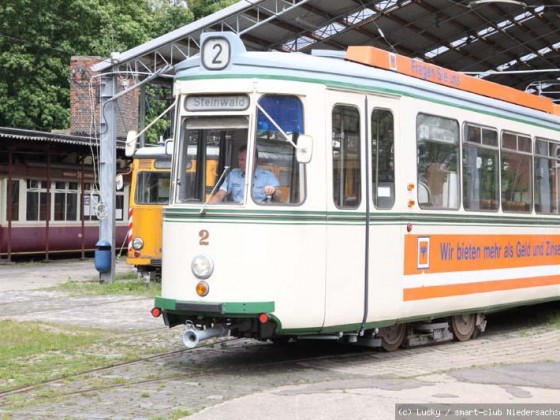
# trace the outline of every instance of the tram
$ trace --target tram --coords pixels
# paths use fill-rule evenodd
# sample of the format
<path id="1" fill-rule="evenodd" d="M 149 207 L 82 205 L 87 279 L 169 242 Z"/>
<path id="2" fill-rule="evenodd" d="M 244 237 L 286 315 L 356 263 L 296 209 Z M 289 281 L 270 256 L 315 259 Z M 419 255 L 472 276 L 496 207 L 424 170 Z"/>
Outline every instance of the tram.
<path id="1" fill-rule="evenodd" d="M 386 350 L 444 340 L 468 340 L 484 330 L 486 312 L 560 299 L 560 108 L 549 100 L 372 47 L 350 47 L 347 52 L 317 51 L 313 53 L 249 52 L 235 33 L 202 33 L 200 54 L 179 64 L 173 90 L 178 99 L 169 205 L 163 211 L 163 259 L 161 296 L 156 297 L 152 315 L 162 315 L 166 326 L 187 325 L 182 339 L 189 348 L 210 337 L 229 336 L 279 341 L 295 338 L 322 338 L 382 347 Z M 273 191 L 263 199 L 263 170 Z M 208 160 L 215 162 L 216 169 L 209 174 Z M 214 200 L 221 190 L 224 200 Z"/>
<path id="2" fill-rule="evenodd" d="M 169 201 L 171 156 L 166 153 L 164 145 L 141 147 L 135 151 L 132 163 L 132 175 L 129 212 L 128 249 L 126 263 L 136 267 L 138 275 L 152 281 L 160 280 L 161 274 L 162 234 L 162 209 Z"/>

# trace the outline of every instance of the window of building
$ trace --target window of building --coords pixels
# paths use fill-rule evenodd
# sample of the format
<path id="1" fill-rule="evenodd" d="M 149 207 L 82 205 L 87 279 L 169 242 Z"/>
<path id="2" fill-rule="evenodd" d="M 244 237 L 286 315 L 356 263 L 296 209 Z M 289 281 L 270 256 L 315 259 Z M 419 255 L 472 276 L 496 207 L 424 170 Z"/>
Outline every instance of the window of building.
<path id="1" fill-rule="evenodd" d="M 74 221 L 78 220 L 78 208 L 79 184 L 75 182 L 56 181 L 54 184 L 54 220 L 61 221 Z"/>
<path id="2" fill-rule="evenodd" d="M 84 220 L 97 220 L 97 213 L 100 200 L 99 191 L 96 185 L 89 183 L 84 183 L 83 199 L 84 203 L 83 206 L 84 216 Z"/>
<path id="3" fill-rule="evenodd" d="M 50 191 L 47 187 L 49 184 L 42 180 L 12 180 L 11 196 L 7 200 L 8 209 L 11 209 L 13 221 L 46 221 L 48 216 L 50 221 L 56 222 L 73 221 L 80 221 L 82 212 L 81 193 L 81 186 L 79 182 L 69 181 L 54 181 L 50 183 Z M 83 216 L 85 221 L 97 221 L 100 199 L 99 190 L 94 188 L 94 184 L 85 183 L 83 197 Z M 128 187 L 121 191 L 117 191 L 115 204 L 116 220 L 121 221 L 128 216 L 125 214 L 126 196 L 128 192 Z M 6 213 L 7 219 L 10 214 Z M 23 201 L 19 198 L 23 196 Z"/>
<path id="4" fill-rule="evenodd" d="M 27 186 L 26 201 L 27 205 L 26 210 L 26 221 L 43 221 L 47 219 L 47 214 L 48 210 L 47 205 L 47 195 L 46 182 L 37 180 L 27 180 Z"/>
<path id="5" fill-rule="evenodd" d="M 19 217 L 20 187 L 20 180 L 11 180 L 11 188 L 8 192 L 8 200 L 7 207 L 6 220 L 18 221 Z"/>

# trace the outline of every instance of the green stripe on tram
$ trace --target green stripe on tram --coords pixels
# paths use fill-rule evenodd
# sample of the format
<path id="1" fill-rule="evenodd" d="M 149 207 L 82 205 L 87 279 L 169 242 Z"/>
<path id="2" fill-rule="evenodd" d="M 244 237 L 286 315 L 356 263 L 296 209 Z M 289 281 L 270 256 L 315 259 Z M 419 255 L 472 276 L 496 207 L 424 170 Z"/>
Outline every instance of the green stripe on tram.
<path id="1" fill-rule="evenodd" d="M 453 108 L 475 112 L 479 114 L 502 118 L 511 121 L 523 123 L 538 127 L 555 130 L 558 130 L 558 125 L 548 123 L 533 117 L 526 117 L 520 116 L 512 111 L 508 112 L 502 112 L 485 110 L 481 110 L 480 107 L 469 106 L 465 105 L 466 100 L 459 104 L 455 101 L 451 101 L 444 99 L 444 95 L 437 95 L 443 99 L 438 99 L 401 89 L 393 89 L 365 84 L 335 81 L 330 79 L 321 79 L 309 77 L 286 76 L 278 75 L 231 74 L 215 74 L 211 75 L 189 76 L 178 77 L 175 79 L 179 81 L 225 79 L 252 79 L 256 77 L 260 79 L 281 80 L 318 84 L 322 84 L 328 87 L 342 89 L 348 89 L 361 92 L 364 94 L 373 94 L 377 93 L 398 96 L 408 97 L 442 105 L 448 106 Z M 420 87 L 412 85 L 408 88 L 420 92 Z M 375 79 L 371 79 L 372 83 L 379 82 Z M 493 108 L 491 105 L 483 104 L 489 108 Z M 393 83 L 397 86 L 402 85 L 402 83 Z M 353 78 L 352 74 L 344 77 Z"/>
<path id="2" fill-rule="evenodd" d="M 215 210 L 208 210 L 204 216 L 200 216 L 197 209 L 189 209 L 169 208 L 164 210 L 164 221 L 171 223 L 229 223 L 235 221 L 235 223 L 273 225 L 278 224 L 305 225 L 353 225 L 360 226 L 365 224 L 366 218 L 365 213 L 325 212 L 318 212 L 296 211 L 284 212 L 272 210 L 268 211 L 239 210 L 233 211 Z M 497 226 L 518 227 L 529 226 L 537 228 L 545 228 L 553 226 L 560 226 L 560 217 L 531 215 L 524 216 L 496 214 L 443 213 L 393 213 L 387 212 L 379 213 L 375 212 L 370 214 L 369 221 L 370 226 L 393 225 L 401 226 L 411 223 L 418 226 L 429 225 L 454 226 Z"/>
<path id="3" fill-rule="evenodd" d="M 184 312 L 191 313 L 199 312 L 204 313 L 204 307 L 207 306 L 210 313 L 210 308 L 219 306 L 222 310 L 220 314 L 224 316 L 247 315 L 257 315 L 263 313 L 272 313 L 275 309 L 275 302 L 231 302 L 211 303 L 184 301 L 179 301 L 175 299 L 170 299 L 157 296 L 154 301 L 154 306 L 169 311 L 183 312 L 181 308 L 182 305 L 186 307 L 190 306 L 198 308 L 196 310 L 186 309 Z"/>

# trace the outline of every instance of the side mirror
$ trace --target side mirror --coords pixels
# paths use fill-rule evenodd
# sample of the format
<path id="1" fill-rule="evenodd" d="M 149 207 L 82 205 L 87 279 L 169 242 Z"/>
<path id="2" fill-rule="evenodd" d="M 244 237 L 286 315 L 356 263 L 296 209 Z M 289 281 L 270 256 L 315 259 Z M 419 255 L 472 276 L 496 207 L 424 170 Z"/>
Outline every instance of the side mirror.
<path id="1" fill-rule="evenodd" d="M 125 144 L 125 154 L 128 158 L 129 157 L 133 156 L 136 148 L 137 138 L 138 140 L 138 134 L 136 131 L 132 130 L 127 133 L 127 138 Z"/>
<path id="2" fill-rule="evenodd" d="M 313 142 L 312 137 L 307 135 L 301 134 L 297 140 L 297 145 L 296 158 L 299 163 L 308 163 L 311 161 L 313 149 Z"/>
<path id="3" fill-rule="evenodd" d="M 172 139 L 169 139 L 165 141 L 165 153 L 168 155 L 173 155 L 173 153 L 174 143 Z"/>
<path id="4" fill-rule="evenodd" d="M 118 174 L 115 179 L 115 182 L 116 190 L 121 191 L 124 185 L 123 175 L 122 174 Z"/>

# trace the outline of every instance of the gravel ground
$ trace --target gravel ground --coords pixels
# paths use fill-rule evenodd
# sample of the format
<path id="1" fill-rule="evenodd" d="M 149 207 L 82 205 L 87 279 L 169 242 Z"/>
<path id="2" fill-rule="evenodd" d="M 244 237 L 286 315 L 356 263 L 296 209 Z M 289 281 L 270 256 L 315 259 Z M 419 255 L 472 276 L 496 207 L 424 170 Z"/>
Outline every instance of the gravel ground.
<path id="1" fill-rule="evenodd" d="M 132 363 L 123 364 L 48 383 L 16 393 L 0 395 L 0 419 L 172 419 L 190 415 L 194 419 L 329 419 L 393 419 L 396 402 L 424 401 L 553 402 L 560 400 L 560 388 L 556 379 L 560 372 L 560 333 L 557 327 L 546 324 L 537 316 L 543 306 L 490 318 L 487 333 L 479 339 L 463 343 L 452 343 L 388 353 L 329 342 L 301 342 L 277 345 L 249 340 L 208 341 L 196 349 L 185 349 L 181 343 L 183 328 L 166 329 L 161 319 L 153 319 L 149 313 L 154 300 L 128 296 L 71 297 L 50 287 L 68 281 L 85 281 L 97 277 L 91 260 L 0 267 L 0 319 L 35 320 L 55 324 L 93 327 L 111 334 L 111 339 L 97 345 L 89 351 L 116 358 L 123 347 L 140 348 L 146 354 L 157 354 Z M 118 264 L 117 273 L 132 272 L 129 266 Z M 553 302 L 544 309 L 558 308 Z M 9 406 L 18 403 L 16 410 Z"/>

